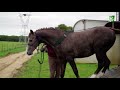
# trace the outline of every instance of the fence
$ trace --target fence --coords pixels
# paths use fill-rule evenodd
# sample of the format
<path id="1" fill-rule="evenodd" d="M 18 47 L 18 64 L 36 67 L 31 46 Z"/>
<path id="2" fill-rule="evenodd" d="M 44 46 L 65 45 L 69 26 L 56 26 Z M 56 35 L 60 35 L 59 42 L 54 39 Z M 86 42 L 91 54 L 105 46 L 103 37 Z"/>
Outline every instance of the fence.
<path id="1" fill-rule="evenodd" d="M 26 44 L 21 42 L 12 42 L 0 41 L 0 52 L 5 52 L 19 48 L 22 48 L 26 46 Z"/>

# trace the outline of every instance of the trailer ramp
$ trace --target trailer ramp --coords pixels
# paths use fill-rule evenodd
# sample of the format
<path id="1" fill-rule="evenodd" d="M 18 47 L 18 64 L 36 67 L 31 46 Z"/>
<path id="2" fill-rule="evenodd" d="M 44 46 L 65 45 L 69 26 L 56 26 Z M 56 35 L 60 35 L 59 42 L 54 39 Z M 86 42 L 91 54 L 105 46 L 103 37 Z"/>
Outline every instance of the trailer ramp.
<path id="1" fill-rule="evenodd" d="M 120 66 L 116 67 L 106 71 L 106 73 L 102 76 L 99 78 L 120 78 Z"/>

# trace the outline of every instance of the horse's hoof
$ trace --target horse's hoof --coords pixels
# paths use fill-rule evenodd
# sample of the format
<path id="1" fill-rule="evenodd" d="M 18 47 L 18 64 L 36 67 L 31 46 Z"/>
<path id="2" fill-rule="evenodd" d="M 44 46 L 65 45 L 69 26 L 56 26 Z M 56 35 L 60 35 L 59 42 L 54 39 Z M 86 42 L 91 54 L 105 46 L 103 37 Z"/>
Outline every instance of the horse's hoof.
<path id="1" fill-rule="evenodd" d="M 88 78 L 96 78 L 96 74 L 93 74 L 93 75 Z"/>
<path id="2" fill-rule="evenodd" d="M 102 72 L 101 72 L 97 74 L 96 78 L 99 78 L 105 74 Z"/>

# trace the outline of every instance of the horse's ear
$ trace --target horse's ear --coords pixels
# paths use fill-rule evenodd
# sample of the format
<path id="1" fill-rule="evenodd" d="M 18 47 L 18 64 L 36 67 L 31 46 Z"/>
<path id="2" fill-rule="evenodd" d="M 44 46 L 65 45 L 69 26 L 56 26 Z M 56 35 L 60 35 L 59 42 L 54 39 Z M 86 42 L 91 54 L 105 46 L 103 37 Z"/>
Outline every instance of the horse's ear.
<path id="1" fill-rule="evenodd" d="M 30 33 L 33 34 L 34 34 L 33 30 L 30 30 Z"/>

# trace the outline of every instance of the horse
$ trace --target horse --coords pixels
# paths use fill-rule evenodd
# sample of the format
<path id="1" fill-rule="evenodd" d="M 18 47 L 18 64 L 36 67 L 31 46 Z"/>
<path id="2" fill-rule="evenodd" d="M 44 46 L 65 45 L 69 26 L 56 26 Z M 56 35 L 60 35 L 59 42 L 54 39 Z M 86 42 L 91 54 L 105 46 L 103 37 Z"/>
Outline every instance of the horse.
<path id="1" fill-rule="evenodd" d="M 59 77 L 63 78 L 64 76 L 66 65 L 66 64 L 68 61 L 71 66 L 73 70 L 73 71 L 77 78 L 79 78 L 78 70 L 77 69 L 76 65 L 74 61 L 69 61 L 65 60 L 65 57 L 64 60 L 60 66 L 60 62 L 63 60 L 60 61 L 58 60 L 50 62 L 50 59 L 49 61 L 50 63 L 48 64 L 52 64 L 52 62 L 56 62 L 56 66 L 55 67 L 57 68 L 54 69 L 53 67 L 49 69 L 53 69 L 54 70 L 50 70 L 50 77 L 52 78 L 56 77 L 57 79 Z M 30 38 L 29 39 L 28 46 L 32 46 L 34 44 L 29 42 L 32 42 L 34 39 L 34 42 L 35 46 L 29 48 L 34 50 L 31 51 L 34 51 L 37 47 L 37 45 L 38 47 L 40 43 L 44 43 L 44 41 L 40 42 L 37 40 L 36 42 L 35 37 L 36 39 L 39 37 L 36 36 L 36 32 L 35 34 L 31 29 L 28 37 L 32 37 Z M 39 29 L 42 30 L 57 30 L 53 28 L 42 28 L 44 29 Z M 55 48 L 50 45 L 46 43 L 45 44 L 51 48 L 53 50 L 55 50 L 53 49 Z M 62 71 L 61 69 L 62 73 L 60 77 L 60 73 L 60 69 L 62 66 Z M 67 31 L 66 34 L 73 32 L 74 31 Z M 60 40 L 61 40 L 63 39 L 59 39 L 59 42 L 58 40 L 56 44 L 60 42 Z M 32 55 L 30 54 L 26 53 L 29 55 Z M 54 59 L 56 58 L 58 57 L 54 57 Z M 55 52 L 55 51 L 51 51 L 54 52 Z M 55 73 L 56 70 L 56 75 Z"/>
<path id="2" fill-rule="evenodd" d="M 65 62 L 62 60 L 66 59 L 68 61 L 73 63 L 74 60 L 74 58 L 83 58 L 88 57 L 94 54 L 96 55 L 96 58 L 98 62 L 98 66 L 94 73 L 91 77 L 92 78 L 98 77 L 97 76 L 102 69 L 102 75 L 107 71 L 105 70 L 109 69 L 110 61 L 106 54 L 109 49 L 114 45 L 116 38 L 116 36 L 114 30 L 109 27 L 99 26 L 100 27 L 96 27 L 90 28 L 80 32 L 74 32 L 67 34 L 64 31 L 60 30 L 54 30 L 53 28 L 45 29 L 39 29 L 34 32 L 31 29 L 28 38 L 29 38 L 28 45 L 27 55 L 31 55 L 37 46 L 37 45 L 41 43 L 45 43 L 51 46 L 55 51 L 59 60 L 58 59 L 59 66 L 57 66 L 61 68 L 61 75 L 64 75 L 64 67 L 62 67 L 62 64 Z M 77 67 L 73 64 L 72 68 Z M 73 72 L 77 73 L 77 70 L 75 69 L 76 71 Z"/>

